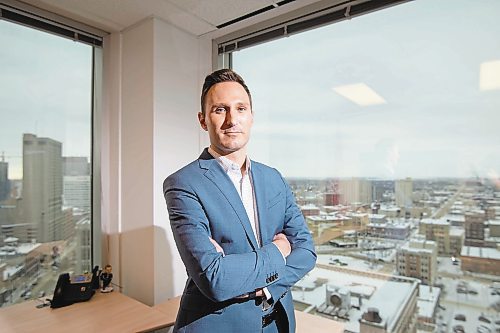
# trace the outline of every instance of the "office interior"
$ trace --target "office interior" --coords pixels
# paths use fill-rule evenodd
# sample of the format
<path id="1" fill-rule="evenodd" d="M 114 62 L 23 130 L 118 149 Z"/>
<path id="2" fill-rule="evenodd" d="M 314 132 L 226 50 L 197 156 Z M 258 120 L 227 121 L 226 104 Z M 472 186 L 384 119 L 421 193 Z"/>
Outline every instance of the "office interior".
<path id="1" fill-rule="evenodd" d="M 181 294 L 186 280 L 185 268 L 178 254 L 170 227 L 162 187 L 163 179 L 196 158 L 209 143 L 207 135 L 199 126 L 196 115 L 200 108 L 199 101 L 201 86 L 206 75 L 215 69 L 232 66 L 232 52 L 341 21 L 352 19 L 394 6 L 403 5 L 409 0 L 246 0 L 242 1 L 166 0 L 143 1 L 137 0 L 80 1 L 74 0 L 0 0 L 3 9 L 27 13 L 59 25 L 72 27 L 102 39 L 102 46 L 95 49 L 97 74 L 94 80 L 93 131 L 93 193 L 93 263 L 102 266 L 109 264 L 113 267 L 113 282 L 119 286 L 120 292 L 149 306 L 155 306 Z"/>

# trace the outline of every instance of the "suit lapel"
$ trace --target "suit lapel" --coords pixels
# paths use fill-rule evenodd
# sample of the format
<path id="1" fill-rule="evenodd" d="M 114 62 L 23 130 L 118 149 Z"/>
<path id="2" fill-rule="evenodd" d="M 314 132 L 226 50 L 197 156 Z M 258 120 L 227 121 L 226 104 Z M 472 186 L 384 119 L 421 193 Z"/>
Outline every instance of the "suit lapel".
<path id="1" fill-rule="evenodd" d="M 245 209 L 240 197 L 235 188 L 232 182 L 217 161 L 205 150 L 200 157 L 200 167 L 208 170 L 204 174 L 220 191 L 227 200 L 237 215 L 246 233 L 248 239 L 254 249 L 258 248 L 257 242 Z"/>
<path id="2" fill-rule="evenodd" d="M 261 170 L 257 163 L 252 163 L 251 168 L 251 174 L 253 185 L 255 195 L 258 220 L 259 226 L 260 238 L 263 245 L 267 244 L 268 240 L 270 236 L 269 234 L 271 231 L 267 229 L 270 227 L 268 223 L 265 223 L 266 219 L 267 203 L 265 192 L 265 180 Z"/>

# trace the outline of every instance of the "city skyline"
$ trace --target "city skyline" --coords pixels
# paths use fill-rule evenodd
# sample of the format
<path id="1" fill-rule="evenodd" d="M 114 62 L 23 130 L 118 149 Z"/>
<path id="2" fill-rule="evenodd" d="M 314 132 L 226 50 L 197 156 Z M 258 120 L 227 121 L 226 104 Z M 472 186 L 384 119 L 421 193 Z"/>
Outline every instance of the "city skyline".
<path id="1" fill-rule="evenodd" d="M 2 121 L 0 125 L 0 159 L 4 152 L 9 166 L 9 179 L 20 179 L 22 174 L 22 133 L 31 133 L 41 137 L 48 137 L 63 143 L 63 156 L 90 156 L 91 135 L 92 71 L 92 50 L 91 46 L 9 22 L 0 19 L 0 44 L 10 46 L 0 48 L 0 65 L 2 72 L 0 79 L 0 93 Z"/>

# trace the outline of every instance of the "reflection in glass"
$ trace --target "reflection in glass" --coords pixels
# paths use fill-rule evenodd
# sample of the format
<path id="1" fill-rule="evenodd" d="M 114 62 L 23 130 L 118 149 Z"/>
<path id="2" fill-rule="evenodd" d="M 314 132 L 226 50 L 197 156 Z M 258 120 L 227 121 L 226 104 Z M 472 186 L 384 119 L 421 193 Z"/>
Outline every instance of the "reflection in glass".
<path id="1" fill-rule="evenodd" d="M 0 306 L 6 306 L 53 293 L 58 275 L 63 272 L 79 273 L 90 270 L 91 260 L 91 174 L 90 170 L 92 47 L 0 20 L 0 44 L 9 46 L 0 48 L 0 97 L 1 105 L 0 128 Z"/>
<path id="2" fill-rule="evenodd" d="M 498 65 L 500 58 L 500 25 L 496 13 L 500 12 L 500 3 L 486 0 L 480 4 L 463 1 L 422 1 L 401 5 L 233 53 L 233 68 L 244 77 L 253 94 L 255 123 L 250 144 L 250 157 L 275 167 L 283 173 L 289 182 L 316 243 L 319 261 L 315 269 L 294 286 L 293 295 L 297 309 L 343 322 L 349 332 L 404 332 L 427 331 L 448 332 L 464 330 L 468 332 L 497 331 L 500 306 L 500 130 L 500 91 Z"/>

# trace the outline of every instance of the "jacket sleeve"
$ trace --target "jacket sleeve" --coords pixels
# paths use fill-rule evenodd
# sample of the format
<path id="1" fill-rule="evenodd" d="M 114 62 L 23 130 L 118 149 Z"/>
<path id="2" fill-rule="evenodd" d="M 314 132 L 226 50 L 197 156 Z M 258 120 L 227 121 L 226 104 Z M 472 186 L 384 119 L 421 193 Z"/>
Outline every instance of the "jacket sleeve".
<path id="1" fill-rule="evenodd" d="M 211 237 L 208 219 L 196 194 L 189 184 L 184 183 L 177 177 L 171 176 L 165 180 L 163 188 L 169 214 L 171 226 L 178 250 L 187 270 L 188 274 L 203 294 L 214 301 L 221 302 L 253 291 L 267 285 L 266 278 L 271 274 L 284 274 L 285 263 L 281 254 L 277 247 L 271 243 L 248 253 L 223 255 L 217 251 L 208 238 Z"/>
<path id="2" fill-rule="evenodd" d="M 293 195 L 288 184 L 280 175 L 285 187 L 286 195 L 286 199 L 284 228 L 283 232 L 291 244 L 292 250 L 290 254 L 286 259 L 286 265 L 284 271 L 275 282 L 267 287 L 270 292 L 274 302 L 285 296 L 290 288 L 315 266 L 317 256 L 315 252 L 312 237 L 306 224 L 302 213 L 296 203 Z"/>

